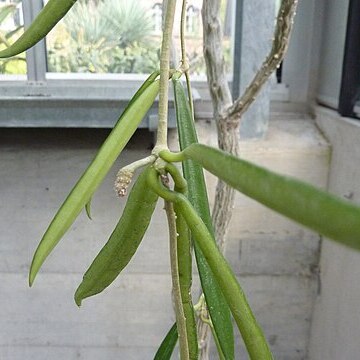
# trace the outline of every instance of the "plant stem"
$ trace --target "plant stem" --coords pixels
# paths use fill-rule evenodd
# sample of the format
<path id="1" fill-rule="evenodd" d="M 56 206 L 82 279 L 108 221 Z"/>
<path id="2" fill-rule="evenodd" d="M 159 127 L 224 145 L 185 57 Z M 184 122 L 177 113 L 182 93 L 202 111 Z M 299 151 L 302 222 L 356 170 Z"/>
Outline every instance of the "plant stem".
<path id="1" fill-rule="evenodd" d="M 163 36 L 161 49 L 160 68 L 160 79 L 159 102 L 159 113 L 158 111 L 159 118 L 157 134 L 157 139 L 155 147 L 153 151 L 155 154 L 162 149 L 167 149 L 167 134 L 168 120 L 167 122 L 168 114 L 168 95 L 169 81 L 170 53 L 172 34 L 176 4 L 176 0 L 167 0 L 166 12 L 163 32 Z"/>
<path id="2" fill-rule="evenodd" d="M 184 65 L 186 61 L 186 53 L 185 38 L 185 34 L 186 14 L 186 10 L 187 0 L 183 0 L 182 3 L 181 19 L 180 26 L 180 32 L 181 48 L 182 64 Z"/>
<path id="3" fill-rule="evenodd" d="M 189 64 L 186 57 L 186 49 L 185 36 L 186 14 L 186 10 L 187 0 L 183 0 L 182 7 L 181 17 L 180 30 L 181 52 L 182 60 L 181 58 L 182 66 L 182 70 L 184 71 L 185 75 L 188 94 L 189 100 L 189 104 L 193 120 L 194 120 L 194 112 L 193 99 L 191 86 L 189 72 Z"/>
<path id="4" fill-rule="evenodd" d="M 167 3 L 161 51 L 160 66 L 160 80 L 159 103 L 159 119 L 156 144 L 154 148 L 153 153 L 157 154 L 161 150 L 168 149 L 167 144 L 168 91 L 169 85 L 168 81 L 169 77 L 170 57 L 170 51 L 175 10 L 176 6 L 176 0 L 168 0 Z M 168 220 L 170 244 L 170 258 L 173 290 L 173 294 L 178 332 L 179 336 L 180 356 L 181 360 L 189 360 L 189 351 L 187 338 L 186 323 L 182 303 L 178 268 L 177 245 L 177 237 L 175 213 L 173 206 L 170 202 L 165 201 L 165 208 Z"/>
<path id="5" fill-rule="evenodd" d="M 180 360 L 189 360 L 189 352 L 187 336 L 186 324 L 185 317 L 182 305 L 180 285 L 178 264 L 177 247 L 177 238 L 176 221 L 174 209 L 173 205 L 170 201 L 165 201 L 165 208 L 167 216 L 169 229 L 170 247 L 170 255 L 171 271 L 173 292 L 173 296 L 176 318 L 179 339 L 180 355 Z"/>

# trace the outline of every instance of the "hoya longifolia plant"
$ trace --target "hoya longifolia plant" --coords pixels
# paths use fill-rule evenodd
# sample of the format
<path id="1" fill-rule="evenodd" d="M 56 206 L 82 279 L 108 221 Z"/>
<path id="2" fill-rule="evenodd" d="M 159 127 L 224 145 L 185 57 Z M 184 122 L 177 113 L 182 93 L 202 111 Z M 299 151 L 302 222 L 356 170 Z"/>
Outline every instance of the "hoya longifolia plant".
<path id="1" fill-rule="evenodd" d="M 84 299 L 100 293 L 116 279 L 132 258 L 145 235 L 157 202 L 164 201 L 169 235 L 173 297 L 176 320 L 154 355 L 155 359 L 170 359 L 177 341 L 181 360 L 199 359 L 198 336 L 196 327 L 197 309 L 205 304 L 209 312 L 209 322 L 220 359 L 235 359 L 235 351 L 232 318 L 236 324 L 251 359 L 261 360 L 273 358 L 270 348 L 242 289 L 231 268 L 218 247 L 210 214 L 203 169 L 208 170 L 226 184 L 229 189 L 238 191 L 293 220 L 331 239 L 354 249 L 360 250 L 360 207 L 293 178 L 280 175 L 241 159 L 234 154 L 198 143 L 194 120 L 194 116 L 184 34 L 186 1 L 183 0 L 180 26 L 181 32 L 181 57 L 177 68 L 171 70 L 169 60 L 176 5 L 176 0 L 167 0 L 159 69 L 155 69 L 135 94 L 98 152 L 57 212 L 36 249 L 30 269 L 29 282 L 31 286 L 44 261 L 73 223 L 84 208 L 89 215 L 91 198 L 153 104 L 159 94 L 159 118 L 156 144 L 146 158 L 140 159 L 120 170 L 116 180 L 116 188 L 119 196 L 125 196 L 126 205 L 118 222 L 106 243 L 87 270 L 75 293 L 75 303 L 80 306 Z M 296 0 L 283 0 L 280 7 L 275 33 L 275 41 L 268 57 L 242 97 L 236 100 L 223 113 L 216 111 L 218 124 L 224 124 L 221 136 L 229 130 L 226 125 L 234 122 L 250 105 L 254 97 L 284 56 L 296 7 Z M 1 58 L 16 56 L 41 40 L 71 8 L 77 0 L 50 0 L 31 25 L 14 44 L 0 53 Z M 180 152 L 175 153 L 170 151 L 167 144 L 167 126 L 169 85 L 174 89 Z M 192 257 L 194 253 L 203 293 L 199 301 L 191 298 L 192 270 Z M 216 53 L 219 33 L 205 35 Z M 217 1 L 204 1 L 204 13 L 216 9 Z M 139 174 L 128 194 L 127 190 L 135 172 Z M 182 77 L 186 79 L 187 93 L 182 83 Z M 181 169 L 175 163 L 181 164 Z"/>

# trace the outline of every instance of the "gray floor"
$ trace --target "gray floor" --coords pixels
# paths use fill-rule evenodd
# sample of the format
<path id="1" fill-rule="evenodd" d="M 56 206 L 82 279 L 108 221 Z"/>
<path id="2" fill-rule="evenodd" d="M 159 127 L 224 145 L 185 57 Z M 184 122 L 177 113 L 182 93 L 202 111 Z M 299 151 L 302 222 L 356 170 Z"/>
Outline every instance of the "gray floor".
<path id="1" fill-rule="evenodd" d="M 173 319 L 170 298 L 170 279 L 167 273 L 168 266 L 166 232 L 159 215 L 161 206 L 152 223 L 149 236 L 123 278 L 104 294 L 84 302 L 83 307 L 78 309 L 73 300 L 73 293 L 87 267 L 109 235 L 119 216 L 124 201 L 115 197 L 112 185 L 117 168 L 146 154 L 143 149 L 151 146 L 152 135 L 144 131 L 140 131 L 124 152 L 120 160 L 94 197 L 92 207 L 93 221 L 88 220 L 83 213 L 46 262 L 32 289 L 27 287 L 27 274 L 32 255 L 46 227 L 60 204 L 95 153 L 99 145 L 105 138 L 107 131 L 99 130 L 2 130 L 0 132 L 0 283 L 0 359 L 7 359 L 112 359 L 119 358 L 126 359 L 148 359 Z"/>

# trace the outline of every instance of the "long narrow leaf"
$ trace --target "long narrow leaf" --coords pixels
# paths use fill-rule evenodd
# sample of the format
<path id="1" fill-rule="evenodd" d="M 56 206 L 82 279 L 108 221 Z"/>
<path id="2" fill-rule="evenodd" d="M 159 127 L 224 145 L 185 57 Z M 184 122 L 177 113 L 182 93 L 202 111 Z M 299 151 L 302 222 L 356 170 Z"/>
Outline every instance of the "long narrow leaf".
<path id="1" fill-rule="evenodd" d="M 183 153 L 186 157 L 199 163 L 206 169 L 239 191 L 285 216 L 325 236 L 350 247 L 360 250 L 360 207 L 308 184 L 287 176 L 283 176 L 235 157 L 223 151 L 203 145 L 197 144 L 188 147 Z"/>
<path id="2" fill-rule="evenodd" d="M 109 239 L 94 260 L 85 274 L 81 283 L 75 293 L 75 302 L 79 307 L 83 299 L 92 296 L 101 292 L 112 283 L 129 262 L 138 248 L 148 227 L 156 205 L 158 197 L 155 193 L 148 188 L 146 181 L 148 169 L 145 169 L 139 176 L 131 190 L 121 217 Z"/>
<path id="3" fill-rule="evenodd" d="M 162 342 L 160 346 L 155 355 L 154 360 L 170 360 L 176 344 L 178 339 L 178 335 L 176 323 L 171 327 L 171 328 Z"/>
<path id="4" fill-rule="evenodd" d="M 49 32 L 65 15 L 75 3 L 78 0 L 49 0 L 42 10 L 29 27 L 10 47 L 4 50 L 0 51 L 0 58 L 9 57 L 17 55 L 28 49 L 44 38 Z"/>
<path id="5" fill-rule="evenodd" d="M 196 259 L 202 287 L 216 335 L 225 358 L 230 360 L 234 358 L 234 341 L 233 328 L 229 309 L 222 293 L 198 245 L 195 241 L 194 246 Z M 191 160 L 186 160 L 182 163 L 183 167 L 184 176 L 188 183 L 188 197 L 191 203 L 207 227 L 212 236 L 213 241 L 215 241 L 206 187 L 202 167 Z M 195 125 L 193 121 L 189 105 L 184 89 L 179 79 L 173 79 L 174 90 L 177 119 L 177 125 L 181 151 L 193 143 L 198 143 Z"/>
<path id="6" fill-rule="evenodd" d="M 229 306 L 239 329 L 250 357 L 253 360 L 273 360 L 272 355 L 263 333 L 255 318 L 244 294 L 231 268 L 217 247 L 217 245 L 212 241 L 212 237 L 206 226 L 186 198 L 178 193 L 176 203 L 181 208 L 181 212 L 193 234 L 195 239 L 202 251 L 206 260 L 213 272 L 215 278 L 220 287 Z"/>
<path id="7" fill-rule="evenodd" d="M 31 286 L 39 269 L 49 254 L 72 224 L 82 209 L 89 201 L 91 197 L 108 172 L 118 156 L 134 133 L 142 119 L 145 115 L 153 103 L 158 93 L 159 87 L 158 80 L 147 85 L 146 89 L 141 88 L 141 95 L 136 94 L 137 100 L 127 107 L 112 131 L 101 147 L 94 159 L 74 187 L 60 208 L 49 226 L 35 252 L 30 270 L 29 279 L 29 284 Z"/>
<path id="8" fill-rule="evenodd" d="M 258 324 L 242 289 L 237 281 L 235 276 L 231 268 L 213 240 L 210 232 L 189 201 L 184 195 L 170 190 L 163 185 L 159 179 L 158 173 L 154 168 L 150 168 L 148 179 L 148 183 L 151 189 L 166 200 L 174 203 L 178 208 L 187 223 L 207 262 L 224 296 L 239 329 L 250 357 L 253 360 L 272 360 L 273 358 L 266 340 L 262 331 Z"/>
<path id="9" fill-rule="evenodd" d="M 197 332 L 194 307 L 193 306 L 191 291 L 192 283 L 192 256 L 191 233 L 182 215 L 178 212 L 177 205 L 174 203 L 174 209 L 176 216 L 176 225 L 177 239 L 176 244 L 177 250 L 178 272 L 179 283 L 181 300 L 181 304 L 185 320 L 187 342 L 189 359 L 192 360 L 198 360 L 198 349 Z M 176 166 L 172 164 L 167 164 L 164 169 L 171 175 L 174 182 L 174 190 L 185 195 L 187 194 L 187 181 L 183 178 L 182 174 Z M 178 318 L 177 320 L 177 324 L 179 327 Z"/>
<path id="10" fill-rule="evenodd" d="M 131 107 L 132 105 L 147 88 L 155 81 L 159 74 L 159 70 L 157 70 L 152 73 L 149 76 L 140 87 L 136 92 L 127 105 L 127 109 Z M 85 205 L 86 214 L 90 220 L 92 219 L 91 214 L 91 199 L 92 201 L 91 197 L 88 202 Z"/>

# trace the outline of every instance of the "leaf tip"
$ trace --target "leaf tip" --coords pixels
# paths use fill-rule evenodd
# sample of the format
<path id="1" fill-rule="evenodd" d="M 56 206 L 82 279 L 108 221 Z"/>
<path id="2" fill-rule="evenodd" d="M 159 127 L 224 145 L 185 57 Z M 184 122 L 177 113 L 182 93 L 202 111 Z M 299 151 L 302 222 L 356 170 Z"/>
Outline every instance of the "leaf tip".
<path id="1" fill-rule="evenodd" d="M 81 295 L 80 295 L 76 292 L 74 296 L 74 298 L 75 302 L 78 307 L 81 307 L 83 298 L 82 297 Z"/>
<path id="2" fill-rule="evenodd" d="M 87 204 L 86 202 L 85 208 L 87 216 L 90 220 L 92 220 L 91 211 L 91 198 L 90 200 Z"/>
<path id="3" fill-rule="evenodd" d="M 38 271 L 34 264 L 35 260 L 35 256 L 30 267 L 28 280 L 29 286 L 30 287 L 32 287 L 33 284 Z"/>
<path id="4" fill-rule="evenodd" d="M 34 280 L 31 275 L 32 274 L 29 274 L 29 278 L 28 281 L 29 287 L 32 287 Z"/>
<path id="5" fill-rule="evenodd" d="M 83 299 L 86 298 L 86 294 L 85 296 L 81 288 L 81 283 L 75 292 L 74 296 L 74 300 L 77 306 L 80 307 L 81 307 Z"/>

